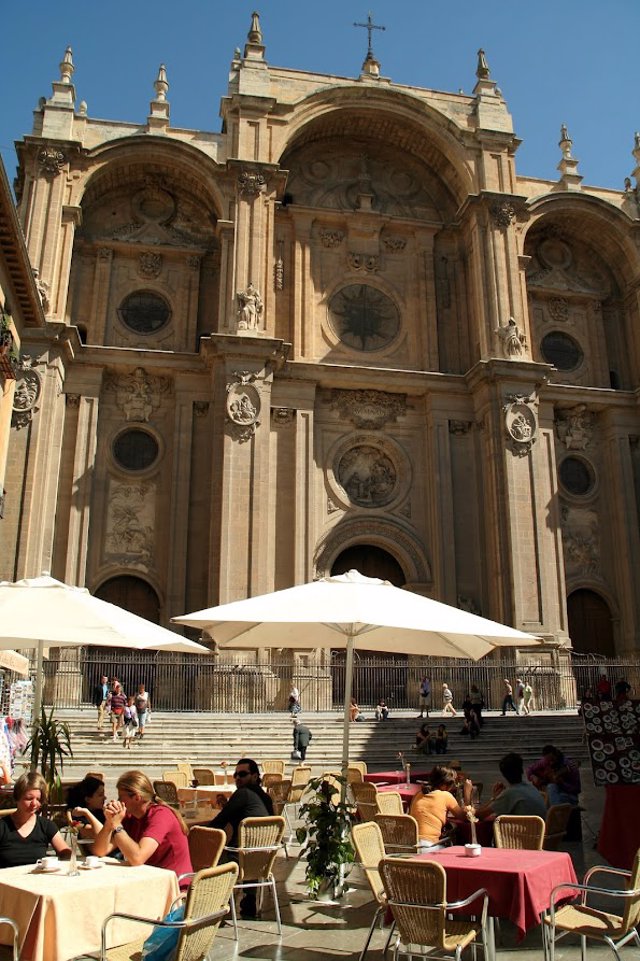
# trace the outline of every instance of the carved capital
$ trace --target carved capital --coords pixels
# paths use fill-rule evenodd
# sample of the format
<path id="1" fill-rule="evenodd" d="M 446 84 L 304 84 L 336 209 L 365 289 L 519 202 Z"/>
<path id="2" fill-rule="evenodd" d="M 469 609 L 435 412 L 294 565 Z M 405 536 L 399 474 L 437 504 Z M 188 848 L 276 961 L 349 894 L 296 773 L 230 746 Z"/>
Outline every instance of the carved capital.
<path id="1" fill-rule="evenodd" d="M 38 154 L 38 162 L 43 172 L 46 176 L 53 177 L 57 176 L 63 168 L 66 162 L 66 157 L 63 151 L 54 147 L 48 146 L 41 149 Z"/>
<path id="2" fill-rule="evenodd" d="M 98 260 L 105 262 L 109 262 L 113 259 L 114 253 L 113 249 L 106 247 L 100 247 L 98 250 Z"/>
<path id="3" fill-rule="evenodd" d="M 237 180 L 238 190 L 241 196 L 256 197 L 263 191 L 266 185 L 266 178 L 260 171 L 244 169 L 240 173 Z"/>
<path id="4" fill-rule="evenodd" d="M 193 406 L 194 412 L 197 417 L 201 418 L 207 415 L 210 405 L 208 401 L 194 401 Z"/>
<path id="5" fill-rule="evenodd" d="M 296 410 L 294 409 L 280 407 L 278 408 L 272 408 L 271 415 L 272 424 L 277 427 L 283 427 L 292 425 L 295 421 Z"/>
<path id="6" fill-rule="evenodd" d="M 396 253 L 403 251 L 406 247 L 407 242 L 406 238 L 395 235 L 385 235 L 382 239 L 384 246 L 390 251 Z"/>
<path id="7" fill-rule="evenodd" d="M 19 430 L 29 425 L 39 409 L 38 403 L 42 390 L 42 379 L 40 373 L 32 367 L 32 359 L 28 355 L 24 355 L 21 362 L 16 368 L 16 381 L 13 401 L 12 426 Z"/>
<path id="8" fill-rule="evenodd" d="M 326 229 L 320 229 L 319 234 L 323 247 L 332 248 L 340 246 L 344 239 L 344 232 L 340 230 L 324 228 Z"/>
<path id="9" fill-rule="evenodd" d="M 449 433 L 453 435 L 463 435 L 468 434 L 472 427 L 472 421 L 454 420 L 449 420 Z"/>
<path id="10" fill-rule="evenodd" d="M 67 407 L 73 409 L 78 409 L 80 404 L 81 395 L 77 394 L 65 394 L 66 404 Z"/>
<path id="11" fill-rule="evenodd" d="M 514 204 L 508 201 L 497 201 L 492 204 L 490 208 L 491 217 L 495 225 L 500 228 L 508 228 L 516 221 L 516 210 Z"/>

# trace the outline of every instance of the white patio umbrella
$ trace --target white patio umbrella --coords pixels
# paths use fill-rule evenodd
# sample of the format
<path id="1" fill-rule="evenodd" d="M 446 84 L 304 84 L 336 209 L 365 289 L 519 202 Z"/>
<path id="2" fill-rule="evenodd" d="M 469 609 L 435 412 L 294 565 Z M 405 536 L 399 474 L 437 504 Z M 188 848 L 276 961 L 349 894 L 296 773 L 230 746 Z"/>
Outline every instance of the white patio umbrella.
<path id="1" fill-rule="evenodd" d="M 394 586 L 387 581 L 366 577 L 353 570 L 345 574 L 324 578 L 314 582 L 172 618 L 172 622 L 204 629 L 223 648 L 346 648 L 342 769 L 345 774 L 348 765 L 349 709 L 352 688 L 353 652 L 356 647 L 379 652 L 478 659 L 498 646 L 518 647 L 543 643 L 542 639 Z"/>
<path id="2" fill-rule="evenodd" d="M 200 654 L 210 653 L 207 647 L 180 637 L 173 632 L 119 607 L 93 596 L 86 588 L 68 585 L 45 574 L 38 577 L 11 582 L 0 582 L 0 649 L 37 649 L 36 689 L 34 699 L 34 718 L 38 718 L 41 704 L 43 672 L 42 668 L 43 652 L 46 647 L 93 646 Z"/>

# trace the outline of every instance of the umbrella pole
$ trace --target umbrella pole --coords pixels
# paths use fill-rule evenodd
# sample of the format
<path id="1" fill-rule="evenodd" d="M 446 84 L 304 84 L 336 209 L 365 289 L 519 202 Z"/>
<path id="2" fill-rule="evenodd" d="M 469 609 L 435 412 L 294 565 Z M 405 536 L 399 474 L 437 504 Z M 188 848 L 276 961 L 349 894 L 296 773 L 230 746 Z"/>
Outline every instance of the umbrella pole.
<path id="1" fill-rule="evenodd" d="M 41 711 L 43 684 L 43 641 L 39 640 L 37 647 L 35 689 L 34 694 L 33 707 L 32 726 L 35 727 L 39 723 Z"/>
<path id="2" fill-rule="evenodd" d="M 352 692 L 354 650 L 354 636 L 350 634 L 347 641 L 345 669 L 344 699 L 343 735 L 342 756 L 341 773 L 346 782 L 349 761 L 350 705 Z M 343 803 L 346 798 L 346 783 L 341 786 L 341 799 Z"/>

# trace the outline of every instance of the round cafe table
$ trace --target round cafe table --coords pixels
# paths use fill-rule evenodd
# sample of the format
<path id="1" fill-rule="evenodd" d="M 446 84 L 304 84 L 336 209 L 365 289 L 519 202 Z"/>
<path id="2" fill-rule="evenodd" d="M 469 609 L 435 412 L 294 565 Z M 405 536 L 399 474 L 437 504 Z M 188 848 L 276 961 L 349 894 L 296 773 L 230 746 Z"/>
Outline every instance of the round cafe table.
<path id="1" fill-rule="evenodd" d="M 421 791 L 421 784 L 408 784 L 404 783 L 402 784 L 378 785 L 376 790 L 380 793 L 394 792 L 399 793 L 405 810 L 409 807 L 414 796 Z"/>

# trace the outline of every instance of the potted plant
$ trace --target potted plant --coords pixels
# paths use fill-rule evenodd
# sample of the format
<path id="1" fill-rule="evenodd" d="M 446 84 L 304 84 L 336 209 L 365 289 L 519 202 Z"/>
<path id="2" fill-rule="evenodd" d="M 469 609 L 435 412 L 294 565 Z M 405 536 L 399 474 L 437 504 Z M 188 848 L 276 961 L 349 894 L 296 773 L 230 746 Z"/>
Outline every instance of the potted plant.
<path id="1" fill-rule="evenodd" d="M 30 770 L 39 770 L 47 783 L 48 789 L 48 801 L 49 807 L 61 804 L 63 800 L 60 776 L 63 770 L 64 759 L 73 756 L 71 745 L 71 734 L 68 724 L 60 721 L 54 717 L 53 708 L 48 716 L 43 705 L 40 717 L 33 727 L 31 737 L 25 748 L 25 754 L 31 754 Z"/>
<path id="2" fill-rule="evenodd" d="M 305 875 L 308 891 L 312 899 L 333 900 L 341 896 L 348 888 L 345 878 L 347 866 L 353 863 L 355 854 L 351 839 L 351 828 L 354 822 L 354 815 L 351 809 L 341 798 L 341 787 L 347 784 L 342 776 L 332 776 L 331 782 L 321 777 L 310 780 L 308 790 L 313 793 L 300 809 L 300 816 L 306 823 L 296 831 L 297 840 L 303 846 L 301 854 L 307 861 Z"/>

